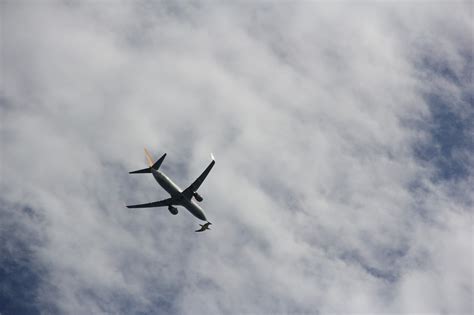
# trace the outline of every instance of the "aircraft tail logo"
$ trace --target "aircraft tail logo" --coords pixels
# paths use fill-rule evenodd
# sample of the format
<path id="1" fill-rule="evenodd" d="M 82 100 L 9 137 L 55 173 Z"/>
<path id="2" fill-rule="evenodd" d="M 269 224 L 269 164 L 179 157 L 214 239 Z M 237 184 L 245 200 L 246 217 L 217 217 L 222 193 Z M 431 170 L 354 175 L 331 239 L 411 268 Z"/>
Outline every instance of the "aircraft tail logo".
<path id="1" fill-rule="evenodd" d="M 144 148 L 145 155 L 148 162 L 149 167 L 152 167 L 153 165 L 153 160 L 150 154 L 146 148 Z"/>

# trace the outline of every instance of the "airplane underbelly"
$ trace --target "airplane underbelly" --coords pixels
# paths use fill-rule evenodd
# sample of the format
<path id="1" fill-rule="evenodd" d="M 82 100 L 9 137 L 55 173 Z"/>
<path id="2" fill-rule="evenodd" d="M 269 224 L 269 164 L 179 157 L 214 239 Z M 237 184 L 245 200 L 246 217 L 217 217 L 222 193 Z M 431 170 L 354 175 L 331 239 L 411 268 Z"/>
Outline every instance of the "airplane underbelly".
<path id="1" fill-rule="evenodd" d="M 180 191 L 178 187 L 170 184 L 166 182 L 162 182 L 164 183 L 160 183 L 163 188 L 171 195 L 173 196 L 179 193 Z"/>
<path id="2" fill-rule="evenodd" d="M 181 193 L 181 189 L 168 178 L 164 176 L 155 176 L 155 178 L 162 188 L 167 191 L 170 195 L 175 196 Z"/>
<path id="3" fill-rule="evenodd" d="M 187 198 L 182 194 L 182 190 L 164 174 L 159 172 L 152 172 L 157 182 L 173 197 L 180 197 L 179 203 L 184 207 L 196 217 L 203 221 L 207 221 L 206 217 L 203 210 L 196 203 L 191 200 Z"/>
<path id="4" fill-rule="evenodd" d="M 186 200 L 185 204 L 184 202 L 183 205 L 184 207 L 196 217 L 200 219 L 200 220 L 207 221 L 207 219 L 202 209 L 197 205 L 191 201 Z"/>

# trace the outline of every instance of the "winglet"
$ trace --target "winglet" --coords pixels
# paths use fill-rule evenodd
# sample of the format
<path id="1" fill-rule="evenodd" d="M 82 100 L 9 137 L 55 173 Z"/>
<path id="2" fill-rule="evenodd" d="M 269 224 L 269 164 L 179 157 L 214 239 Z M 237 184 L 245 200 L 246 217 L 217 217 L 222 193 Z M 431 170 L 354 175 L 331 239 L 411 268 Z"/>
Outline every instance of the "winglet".
<path id="1" fill-rule="evenodd" d="M 213 153 L 209 154 L 211 155 L 211 159 L 214 161 L 215 161 L 215 157 L 214 157 Z"/>

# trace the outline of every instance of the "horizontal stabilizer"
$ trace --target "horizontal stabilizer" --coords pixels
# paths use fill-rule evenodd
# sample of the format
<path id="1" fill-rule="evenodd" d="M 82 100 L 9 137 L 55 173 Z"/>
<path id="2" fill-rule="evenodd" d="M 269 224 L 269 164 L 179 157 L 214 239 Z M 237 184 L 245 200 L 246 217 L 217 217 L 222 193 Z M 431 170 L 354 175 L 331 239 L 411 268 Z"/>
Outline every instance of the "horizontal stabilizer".
<path id="1" fill-rule="evenodd" d="M 143 150 L 145 151 L 145 155 L 147 159 L 148 163 L 148 165 L 156 170 L 158 170 L 161 165 L 163 161 L 166 156 L 166 153 L 159 159 L 154 163 L 153 164 L 153 160 L 150 154 L 146 148 Z"/>
<path id="2" fill-rule="evenodd" d="M 151 169 L 150 168 L 147 168 L 145 169 L 138 170 L 134 171 L 128 173 L 130 174 L 136 174 L 147 173 L 151 173 Z"/>
<path id="3" fill-rule="evenodd" d="M 161 158 L 156 161 L 152 166 L 153 169 L 158 170 L 160 167 L 162 163 L 166 156 L 166 152 L 165 154 L 163 154 Z"/>
<path id="4" fill-rule="evenodd" d="M 166 153 L 159 159 L 154 163 L 153 162 L 150 155 L 146 149 L 145 150 L 146 157 L 150 166 L 149 168 L 142 169 L 130 172 L 128 173 L 131 174 L 138 174 L 151 173 L 151 168 L 158 170 L 166 156 Z"/>

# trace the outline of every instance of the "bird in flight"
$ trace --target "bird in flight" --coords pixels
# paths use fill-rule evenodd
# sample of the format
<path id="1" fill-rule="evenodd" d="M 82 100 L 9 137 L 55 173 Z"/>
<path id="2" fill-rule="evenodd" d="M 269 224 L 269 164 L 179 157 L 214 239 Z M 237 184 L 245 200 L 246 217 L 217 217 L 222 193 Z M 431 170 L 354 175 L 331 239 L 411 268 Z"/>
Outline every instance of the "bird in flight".
<path id="1" fill-rule="evenodd" d="M 211 170 L 215 163 L 215 157 L 211 154 L 212 161 L 203 172 L 190 186 L 183 190 L 177 185 L 165 174 L 161 171 L 159 169 L 166 156 L 166 153 L 158 159 L 155 163 L 149 153 L 145 148 L 145 153 L 149 167 L 135 171 L 129 172 L 131 174 L 144 174 L 151 173 L 160 186 L 170 194 L 170 198 L 159 201 L 149 203 L 132 205 L 127 205 L 127 208 L 142 208 L 167 207 L 171 214 L 175 215 L 178 214 L 178 209 L 174 206 L 182 206 L 200 220 L 207 221 L 204 211 L 197 202 L 203 201 L 203 197 L 197 193 L 197 191 Z M 208 226 L 212 223 L 208 222 L 200 227 L 208 230 Z"/>
<path id="2" fill-rule="evenodd" d="M 209 225 L 213 224 L 209 222 L 208 222 L 204 224 L 198 224 L 202 227 L 200 229 L 195 231 L 196 232 L 202 232 L 206 230 L 210 230 Z"/>

